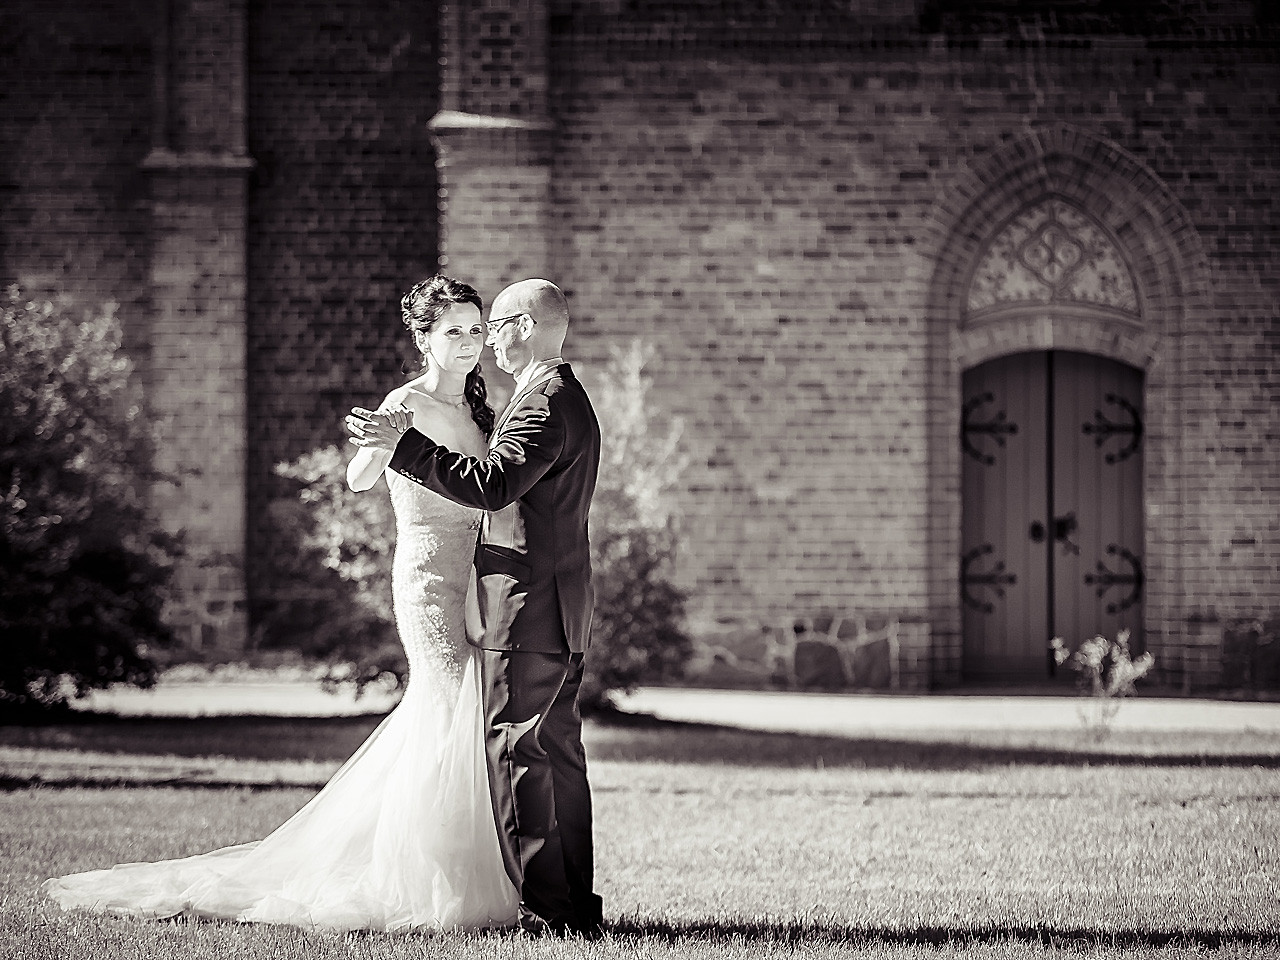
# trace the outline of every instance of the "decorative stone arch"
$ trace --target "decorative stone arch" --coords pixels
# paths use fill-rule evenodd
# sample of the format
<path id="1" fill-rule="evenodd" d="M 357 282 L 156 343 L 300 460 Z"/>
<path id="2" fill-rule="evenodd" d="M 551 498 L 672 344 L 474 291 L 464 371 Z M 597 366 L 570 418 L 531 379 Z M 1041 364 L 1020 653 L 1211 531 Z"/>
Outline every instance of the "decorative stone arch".
<path id="1" fill-rule="evenodd" d="M 1147 636 L 1152 647 L 1178 643 L 1184 618 L 1182 559 L 1178 550 L 1183 524 L 1181 416 L 1184 330 L 1198 328 L 1212 310 L 1208 262 L 1188 214 L 1153 170 L 1114 143 L 1074 126 L 1057 123 L 1033 128 L 963 168 L 942 191 L 930 214 L 928 244 L 934 264 L 928 288 L 927 310 L 930 503 L 930 611 L 934 640 L 933 678 L 942 684 L 959 680 L 961 647 L 958 577 L 961 513 L 959 426 L 961 377 L 965 370 L 985 360 L 1015 352 L 1056 349 L 1094 353 L 1136 366 L 1146 374 L 1147 442 L 1143 492 L 1148 518 Z M 1135 291 L 1130 311 L 1049 297 L 973 310 L 971 299 L 975 276 L 996 240 L 1019 218 L 1055 202 L 1074 212 L 1114 245 L 1130 273 Z"/>
<path id="2" fill-rule="evenodd" d="M 1030 204 L 996 228 L 976 258 L 964 286 L 960 321 L 954 336 L 954 353 L 962 372 L 986 360 L 1012 352 L 1048 349 L 1074 349 L 1120 359 L 1145 370 L 1153 361 L 1161 336 L 1144 321 L 1144 295 L 1121 244 L 1100 224 L 1063 197 L 1049 195 Z"/>

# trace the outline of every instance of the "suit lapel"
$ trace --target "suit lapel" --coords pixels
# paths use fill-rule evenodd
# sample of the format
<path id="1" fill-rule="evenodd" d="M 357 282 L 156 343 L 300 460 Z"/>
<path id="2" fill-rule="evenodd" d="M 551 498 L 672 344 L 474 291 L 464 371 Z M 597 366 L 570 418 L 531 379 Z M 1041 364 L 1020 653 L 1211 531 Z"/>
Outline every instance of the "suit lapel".
<path id="1" fill-rule="evenodd" d="M 568 377 L 572 376 L 571 369 L 567 363 L 562 363 L 537 376 L 521 390 L 513 396 L 498 419 L 490 436 L 490 445 L 491 449 L 505 423 L 523 400 L 533 389 L 556 376 Z M 487 511 L 483 514 L 480 535 L 480 543 L 488 542 L 489 537 L 492 513 Z M 516 509 L 514 504 L 505 509 Z"/>
<path id="2" fill-rule="evenodd" d="M 492 444 L 507 421 L 523 400 L 532 390 L 556 376 L 568 376 L 571 372 L 568 363 L 562 363 L 547 370 L 536 376 L 522 389 L 513 396 L 496 423 L 491 435 L 490 446 Z"/>

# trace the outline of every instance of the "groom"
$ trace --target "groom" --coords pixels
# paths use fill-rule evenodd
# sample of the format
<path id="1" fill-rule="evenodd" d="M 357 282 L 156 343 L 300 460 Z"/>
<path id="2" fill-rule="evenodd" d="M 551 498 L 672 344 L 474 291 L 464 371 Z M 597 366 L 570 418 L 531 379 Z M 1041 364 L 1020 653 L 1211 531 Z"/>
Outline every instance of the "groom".
<path id="1" fill-rule="evenodd" d="M 564 293 L 548 280 L 530 279 L 509 286 L 492 302 L 487 339 L 501 369 L 517 377 L 513 398 L 494 426 L 487 457 L 478 460 L 447 449 L 410 427 L 396 443 L 392 427 L 388 444 L 395 444 L 389 468 L 458 503 L 487 510 L 477 554 L 478 593 L 484 630 L 482 639 L 487 748 L 491 793 L 506 870 L 520 894 L 520 926 L 530 933 L 600 935 L 603 903 L 593 891 L 592 813 L 578 702 L 593 606 L 587 520 L 599 463 L 600 431 L 589 397 L 560 355 L 569 320 Z M 356 408 L 369 436 L 383 426 L 371 412 Z"/>

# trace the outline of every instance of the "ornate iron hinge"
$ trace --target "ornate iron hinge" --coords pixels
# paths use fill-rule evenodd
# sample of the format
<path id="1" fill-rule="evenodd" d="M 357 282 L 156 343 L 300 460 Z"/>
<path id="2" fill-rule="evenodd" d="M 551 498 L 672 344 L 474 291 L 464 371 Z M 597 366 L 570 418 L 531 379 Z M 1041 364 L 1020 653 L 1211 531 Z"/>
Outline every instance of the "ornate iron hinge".
<path id="1" fill-rule="evenodd" d="M 993 553 L 994 549 L 992 545 L 987 543 L 968 551 L 961 560 L 961 570 L 960 577 L 963 601 L 970 607 L 985 613 L 993 613 L 994 605 L 975 596 L 969 590 L 970 585 L 983 586 L 992 589 L 1000 599 L 1004 599 L 1005 593 L 1003 586 L 1017 584 L 1017 575 L 1005 572 L 1005 563 L 999 560 L 988 572 L 974 573 L 969 571 L 972 564 L 981 557 Z"/>
<path id="2" fill-rule="evenodd" d="M 1115 464 L 1128 458 L 1138 449 L 1143 433 L 1143 425 L 1137 408 L 1125 398 L 1109 393 L 1104 398 L 1106 402 L 1120 407 L 1129 417 L 1129 423 L 1110 421 L 1101 410 L 1095 410 L 1094 422 L 1086 422 L 1082 427 L 1084 434 L 1095 436 L 1095 445 L 1100 448 L 1112 435 L 1129 434 L 1130 439 L 1127 445 L 1115 453 L 1107 453 L 1104 458 L 1108 464 Z"/>
<path id="3" fill-rule="evenodd" d="M 1131 573 L 1115 573 L 1100 559 L 1096 565 L 1097 573 L 1086 574 L 1084 578 L 1086 585 L 1097 586 L 1096 595 L 1100 598 L 1112 587 L 1118 585 L 1127 585 L 1131 587 L 1129 594 L 1118 603 L 1109 603 L 1106 608 L 1108 613 L 1114 614 L 1130 608 L 1141 599 L 1144 582 L 1144 575 L 1140 559 L 1130 551 L 1111 543 L 1107 548 L 1106 553 L 1111 556 L 1119 556 L 1121 560 L 1129 564 Z"/>
<path id="4" fill-rule="evenodd" d="M 961 435 L 963 451 L 977 461 L 989 466 L 995 463 L 994 456 L 985 454 L 974 445 L 970 439 L 970 434 L 986 434 L 992 437 L 1000 448 L 1005 446 L 1004 434 L 1017 434 L 1017 423 L 1007 422 L 1006 412 L 1002 409 L 989 421 L 978 423 L 971 422 L 970 417 L 981 406 L 994 402 L 994 395 L 990 392 L 985 392 L 966 401 L 962 409 L 962 424 Z"/>

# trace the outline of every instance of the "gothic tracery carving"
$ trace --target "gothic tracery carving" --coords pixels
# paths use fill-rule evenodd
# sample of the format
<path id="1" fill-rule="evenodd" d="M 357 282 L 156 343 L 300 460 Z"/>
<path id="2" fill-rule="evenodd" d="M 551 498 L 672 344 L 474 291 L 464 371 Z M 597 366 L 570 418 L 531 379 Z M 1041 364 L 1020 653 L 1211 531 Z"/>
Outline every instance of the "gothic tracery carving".
<path id="1" fill-rule="evenodd" d="M 1060 199 L 1049 199 L 1013 217 L 988 248 L 973 275 L 967 299 L 967 313 L 972 316 L 1004 306 L 1022 303 L 1072 303 L 1109 308 L 1135 317 L 1140 313 L 1134 280 L 1123 255 L 1108 234 L 1087 215 Z"/>

